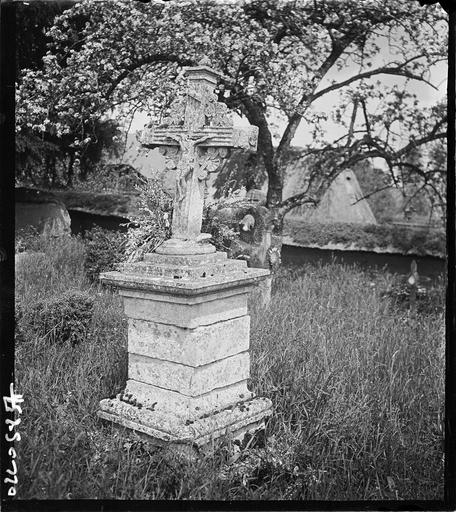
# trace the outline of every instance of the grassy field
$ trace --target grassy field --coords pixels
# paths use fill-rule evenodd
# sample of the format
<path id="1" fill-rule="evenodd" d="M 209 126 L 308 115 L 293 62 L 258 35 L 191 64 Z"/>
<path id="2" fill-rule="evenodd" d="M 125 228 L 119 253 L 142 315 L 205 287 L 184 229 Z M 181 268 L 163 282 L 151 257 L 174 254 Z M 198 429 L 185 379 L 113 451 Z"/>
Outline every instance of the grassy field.
<path id="1" fill-rule="evenodd" d="M 118 295 L 87 280 L 84 270 L 84 245 L 73 238 L 64 243 L 48 240 L 36 247 L 46 254 L 22 262 L 17 271 L 17 301 L 16 388 L 25 398 L 19 430 L 23 439 L 17 444 L 19 475 L 18 498 L 52 499 L 101 498 L 126 499 L 317 499 L 321 500 L 370 499 L 440 499 L 443 494 L 444 331 L 443 288 L 432 305 L 418 312 L 383 295 L 394 284 L 391 275 L 372 275 L 337 265 L 304 267 L 298 271 L 282 270 L 275 280 L 272 302 L 268 310 L 255 313 L 252 325 L 252 390 L 273 400 L 274 414 L 267 426 L 265 446 L 251 446 L 239 454 L 227 441 L 217 452 L 190 463 L 96 420 L 98 400 L 119 393 L 126 378 L 126 324 Z M 91 315 L 77 313 L 81 303 Z"/>

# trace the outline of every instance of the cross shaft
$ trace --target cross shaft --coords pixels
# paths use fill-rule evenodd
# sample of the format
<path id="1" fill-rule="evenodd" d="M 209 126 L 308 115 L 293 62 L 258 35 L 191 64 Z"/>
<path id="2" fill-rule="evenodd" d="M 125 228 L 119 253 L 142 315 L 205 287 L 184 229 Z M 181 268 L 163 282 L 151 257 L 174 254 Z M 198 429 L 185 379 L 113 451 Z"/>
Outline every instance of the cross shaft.
<path id="1" fill-rule="evenodd" d="M 178 95 L 171 106 L 169 115 L 160 124 L 151 126 L 142 133 L 140 141 L 145 148 L 159 148 L 167 160 L 167 168 L 177 168 L 176 189 L 173 211 L 172 238 L 156 251 L 164 253 L 168 250 L 175 254 L 214 252 L 215 248 L 206 244 L 198 243 L 201 238 L 201 230 L 204 199 L 204 190 L 208 173 L 215 171 L 231 149 L 240 148 L 256 150 L 258 131 L 257 126 L 246 129 L 234 128 L 225 104 L 219 102 L 214 90 L 220 75 L 204 64 L 196 67 L 185 68 L 188 81 L 185 93 Z"/>

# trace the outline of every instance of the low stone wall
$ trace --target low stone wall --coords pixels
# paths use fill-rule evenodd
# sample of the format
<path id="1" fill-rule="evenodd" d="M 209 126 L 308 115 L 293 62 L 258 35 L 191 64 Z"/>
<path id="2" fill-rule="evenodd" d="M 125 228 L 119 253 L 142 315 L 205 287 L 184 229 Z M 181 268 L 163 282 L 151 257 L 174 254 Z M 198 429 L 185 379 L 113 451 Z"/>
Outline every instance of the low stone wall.
<path id="1" fill-rule="evenodd" d="M 392 254 L 423 256 L 430 256 L 445 258 L 446 250 L 446 238 L 444 230 L 430 226 L 426 229 L 417 229 L 411 226 L 396 226 L 392 224 L 370 225 L 360 225 L 344 223 L 307 223 L 287 220 L 284 229 L 283 244 L 311 248 L 346 251 L 359 251 Z"/>
<path id="2" fill-rule="evenodd" d="M 71 233 L 71 220 L 68 212 L 64 204 L 60 201 L 51 193 L 39 190 L 18 188 L 15 192 L 15 219 L 16 231 L 32 228 L 36 229 L 39 233 L 47 229 L 54 235 L 62 235 Z"/>
<path id="3" fill-rule="evenodd" d="M 395 254 L 407 256 L 422 256 L 424 254 L 419 254 L 415 251 L 404 251 L 397 247 L 390 245 L 383 247 L 375 246 L 371 248 L 362 247 L 353 243 L 349 244 L 335 243 L 331 243 L 323 245 L 313 244 L 304 244 L 297 242 L 291 236 L 283 236 L 283 245 L 298 247 L 327 250 L 349 251 L 372 252 L 378 254 Z M 424 256 L 430 256 L 445 259 L 446 255 L 441 251 L 428 251 Z"/>

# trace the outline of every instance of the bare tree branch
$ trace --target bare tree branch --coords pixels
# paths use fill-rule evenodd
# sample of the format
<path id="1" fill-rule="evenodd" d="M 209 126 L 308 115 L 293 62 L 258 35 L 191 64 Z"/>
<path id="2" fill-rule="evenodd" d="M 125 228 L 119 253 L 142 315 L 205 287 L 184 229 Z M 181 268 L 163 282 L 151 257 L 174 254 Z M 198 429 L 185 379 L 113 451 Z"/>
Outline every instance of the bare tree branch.
<path id="1" fill-rule="evenodd" d="M 424 82 L 437 90 L 437 87 L 422 77 L 414 74 L 407 70 L 404 70 L 402 65 L 395 67 L 384 67 L 374 70 L 361 73 L 342 82 L 337 83 L 327 87 L 313 94 L 311 98 L 311 102 L 330 92 L 344 87 L 356 81 L 371 77 L 376 75 L 383 74 L 396 75 L 405 77 Z"/>
<path id="2" fill-rule="evenodd" d="M 353 137 L 354 133 L 354 125 L 356 120 L 356 116 L 358 107 L 358 101 L 356 98 L 353 103 L 353 110 L 352 114 L 348 133 L 346 146 L 349 146 Z"/>
<path id="3" fill-rule="evenodd" d="M 306 192 L 303 192 L 288 198 L 280 204 L 279 209 L 279 215 L 283 216 L 291 210 L 299 206 L 306 204 L 317 206 L 319 201 L 314 197 L 310 195 Z"/>

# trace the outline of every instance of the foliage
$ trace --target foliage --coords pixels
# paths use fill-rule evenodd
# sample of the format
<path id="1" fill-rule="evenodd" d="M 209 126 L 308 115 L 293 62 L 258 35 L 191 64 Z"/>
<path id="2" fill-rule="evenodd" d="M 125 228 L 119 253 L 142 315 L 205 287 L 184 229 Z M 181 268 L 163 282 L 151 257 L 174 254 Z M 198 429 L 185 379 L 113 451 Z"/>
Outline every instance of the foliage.
<path id="1" fill-rule="evenodd" d="M 119 163 L 119 164 L 108 163 L 101 161 L 90 175 L 85 180 L 76 182 L 74 188 L 78 190 L 107 193 L 136 194 L 139 185 L 147 183 L 147 178 L 133 167 L 131 165 Z"/>
<path id="2" fill-rule="evenodd" d="M 118 155 L 120 134 L 118 123 L 111 119 L 99 119 L 91 125 L 92 135 L 91 140 L 77 158 L 71 144 L 71 137 L 57 136 L 55 130 L 44 131 L 33 129 L 29 123 L 23 123 L 18 130 L 16 141 L 16 179 L 18 184 L 53 187 L 63 187 L 72 184 L 75 166 L 81 179 L 86 179 L 95 165 L 105 155 Z M 16 16 L 18 28 L 16 40 L 16 75 L 19 84 L 26 69 L 36 72 L 42 72 L 44 65 L 43 59 L 52 40 L 47 34 L 54 22 L 54 18 L 73 6 L 76 2 L 63 0 L 63 2 L 51 2 L 39 1 L 31 3 L 19 3 L 16 7 Z"/>
<path id="3" fill-rule="evenodd" d="M 145 185 L 138 187 L 140 192 L 138 204 L 137 212 L 131 216 L 131 221 L 129 225 L 128 234 L 125 251 L 127 261 L 139 261 L 145 253 L 152 252 L 162 243 L 171 236 L 171 226 L 172 204 L 171 198 L 164 190 L 158 180 L 149 179 Z"/>
<path id="4" fill-rule="evenodd" d="M 251 445 L 240 453 L 228 441 L 218 450 L 189 463 L 97 420 L 98 400 L 120 392 L 127 377 L 126 322 L 119 297 L 91 287 L 94 298 L 93 320 L 84 342 L 75 346 L 37 343 L 36 335 L 27 330 L 24 342 L 16 346 L 16 389 L 25 396 L 21 427 L 22 438 L 18 452 L 18 498 L 23 499 L 212 499 L 216 500 L 287 499 L 353 500 L 360 499 L 441 499 L 443 491 L 444 323 L 443 312 L 429 311 L 417 316 L 407 308 L 400 310 L 383 293 L 393 285 L 391 276 L 379 274 L 371 277 L 357 269 L 333 265 L 321 267 L 305 266 L 300 272 L 283 270 L 275 278 L 272 305 L 253 321 L 251 339 L 252 377 L 250 387 L 256 394 L 272 398 L 274 414 L 267 427 L 265 447 Z M 33 302 L 38 284 L 30 280 L 28 288 L 18 288 L 20 302 Z M 87 285 L 77 280 L 64 286 L 87 290 Z M 70 251 L 66 251 L 70 268 L 73 264 Z M 55 272 L 52 282 L 66 273 Z"/>
<path id="5" fill-rule="evenodd" d="M 435 224 L 440 215 L 442 219 L 445 211 L 444 201 L 439 201 L 438 195 L 429 193 L 416 176 L 412 174 L 402 181 L 398 186 L 393 183 L 389 175 L 383 171 L 375 168 L 366 161 L 361 164 L 355 165 L 353 169 L 363 193 L 373 212 L 377 221 L 383 223 L 408 220 L 410 222 L 414 221 Z M 446 161 L 444 157 L 439 168 L 442 173 L 446 166 Z M 424 165 L 422 156 L 415 164 Z"/>
<path id="6" fill-rule="evenodd" d="M 16 33 L 16 54 L 15 58 L 16 68 L 16 74 L 18 77 L 23 69 L 41 69 L 43 64 L 42 57 L 46 54 L 47 45 L 51 40 L 46 36 L 46 32 L 52 27 L 55 17 L 74 5 L 74 1 L 70 0 L 66 0 L 57 2 L 38 1 L 29 4 L 19 3 L 15 6 L 16 22 L 18 29 Z"/>
<path id="7" fill-rule="evenodd" d="M 115 270 L 117 265 L 125 259 L 125 252 L 127 239 L 126 233 L 119 231 L 111 231 L 103 229 L 99 227 L 96 227 L 84 233 L 83 241 L 86 248 L 85 268 L 88 278 L 92 281 L 97 281 L 100 272 Z"/>
<path id="8" fill-rule="evenodd" d="M 16 230 L 15 239 L 15 252 L 16 254 L 28 251 L 32 252 L 36 250 L 37 246 L 39 246 L 40 234 L 37 228 L 33 226 L 29 226 L 18 230 Z"/>
<path id="9" fill-rule="evenodd" d="M 445 288 L 445 283 L 442 278 L 437 286 L 427 287 L 418 286 L 414 292 L 411 287 L 405 280 L 397 280 L 384 292 L 382 296 L 386 297 L 390 300 L 392 305 L 399 310 L 403 310 L 409 308 L 415 308 L 418 314 L 441 313 L 445 312 L 445 297 L 440 291 Z M 413 292 L 415 295 L 415 299 L 412 299 Z M 414 305 L 413 300 L 416 300 Z"/>
<path id="10" fill-rule="evenodd" d="M 57 161 L 63 157 L 58 144 L 51 142 L 31 133 L 26 135 L 23 133 L 17 133 L 15 141 L 16 157 L 16 185 L 47 186 L 55 186 L 57 181 Z M 49 172 L 51 164 L 53 162 L 53 172 Z"/>
<path id="11" fill-rule="evenodd" d="M 228 252 L 228 253 L 233 242 L 239 239 L 239 233 L 234 229 L 232 225 L 219 219 L 214 213 L 214 205 L 209 205 L 204 207 L 202 226 L 202 232 L 211 234 L 210 242 L 216 247 L 217 251 Z M 217 204 L 217 208 L 223 208 L 223 206 L 232 207 L 233 203 L 232 202 L 226 203 L 221 199 Z"/>
<path id="12" fill-rule="evenodd" d="M 235 150 L 232 154 L 223 164 L 218 170 L 216 176 L 214 183 L 215 192 L 214 199 L 218 199 L 230 197 L 234 193 L 243 188 L 247 191 L 254 189 L 261 189 L 267 178 L 266 172 L 261 160 L 256 152 L 249 151 Z"/>
<path id="13" fill-rule="evenodd" d="M 429 69 L 446 58 L 446 16 L 439 6 L 421 6 L 395 0 L 368 2 L 345 0 L 286 2 L 251 0 L 242 3 L 193 0 L 183 3 L 179 1 L 140 3 L 118 1 L 109 9 L 96 0 L 84 0 L 59 16 L 48 34 L 52 41 L 49 51 L 43 59 L 43 69 L 25 72 L 18 90 L 17 129 L 27 126 L 37 134 L 55 133 L 57 137 L 68 138 L 67 144 L 78 156 L 92 140 L 94 124 L 116 108 L 124 119 L 130 119 L 139 110 L 150 112 L 156 120 L 162 118 L 178 88 L 183 87 L 182 66 L 197 64 L 204 55 L 228 78 L 219 91 L 221 100 L 259 129 L 259 153 L 268 176 L 268 207 L 279 208 L 281 216 L 296 204 L 318 201 L 328 185 L 341 170 L 363 159 L 377 157 L 385 160 L 392 179 L 406 179 L 407 172 L 419 176 L 421 185 L 431 192 L 439 191 L 444 170 L 409 165 L 408 157 L 413 149 L 445 138 L 445 109 L 442 102 L 430 108 L 416 108 L 419 99 L 411 92 L 411 81 L 429 85 Z M 283 159 L 301 122 L 307 123 L 314 138 L 309 151 L 319 161 L 302 192 L 282 202 L 282 181 Z M 340 106 L 330 118 L 315 107 L 317 100 L 335 91 L 343 93 Z M 336 140 L 328 140 L 324 133 L 325 122 L 336 123 L 345 134 Z M 382 84 L 376 79 L 386 75 L 401 77 L 395 85 Z M 347 80 L 331 80 L 334 73 L 354 72 Z"/>
<path id="14" fill-rule="evenodd" d="M 52 133 L 44 133 L 38 134 L 28 126 L 21 128 L 16 135 L 16 184 L 23 185 L 43 186 L 53 188 L 61 188 L 73 185 L 76 179 L 85 181 L 90 174 L 96 171 L 98 163 L 108 156 L 118 156 L 120 147 L 120 132 L 117 122 L 109 120 L 98 121 L 92 126 L 93 138 L 78 155 L 72 146 L 68 136 L 59 137 Z"/>
<path id="15" fill-rule="evenodd" d="M 352 245 L 359 249 L 366 250 L 377 248 L 384 249 L 394 248 L 398 253 L 424 255 L 432 254 L 442 256 L 446 253 L 446 239 L 444 230 L 430 229 L 413 229 L 402 226 L 397 226 L 392 224 L 374 225 L 363 225 L 344 223 L 308 223 L 300 221 L 288 221 L 291 235 L 296 242 L 305 246 L 317 245 L 322 246 L 329 244 L 342 244 L 347 247 Z"/>

